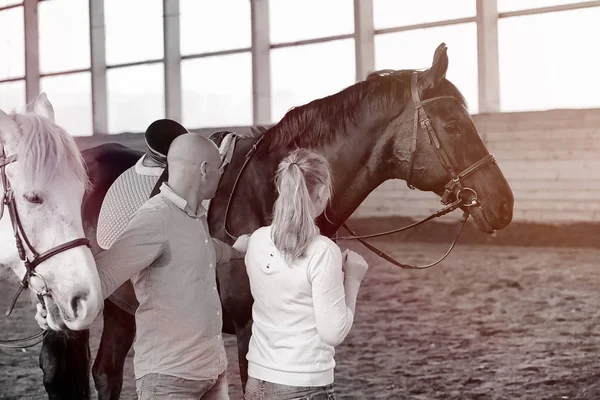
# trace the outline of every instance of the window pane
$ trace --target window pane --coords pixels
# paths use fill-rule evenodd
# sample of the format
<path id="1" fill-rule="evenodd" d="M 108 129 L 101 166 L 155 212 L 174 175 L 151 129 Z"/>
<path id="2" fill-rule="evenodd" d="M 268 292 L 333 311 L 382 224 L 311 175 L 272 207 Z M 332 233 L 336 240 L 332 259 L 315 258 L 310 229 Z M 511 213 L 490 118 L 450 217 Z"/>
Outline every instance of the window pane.
<path id="1" fill-rule="evenodd" d="M 23 77 L 25 73 L 24 27 L 23 7 L 17 7 L 0 12 L 0 79 L 19 77 Z"/>
<path id="2" fill-rule="evenodd" d="M 478 84 L 476 24 L 472 23 L 462 24 L 379 35 L 375 36 L 375 69 L 425 69 L 431 66 L 435 50 L 443 41 L 448 47 L 449 65 L 446 77 L 459 89 L 466 99 L 471 113 L 478 113 Z"/>
<path id="3" fill-rule="evenodd" d="M 353 39 L 342 40 L 308 45 L 277 49 L 271 51 L 272 95 L 272 121 L 279 121 L 290 108 L 302 105 L 316 99 L 331 95 L 355 83 L 356 79 L 354 41 Z"/>
<path id="4" fill-rule="evenodd" d="M 498 0 L 498 8 L 499 12 L 515 11 L 518 10 L 546 7 L 560 5 L 592 1 L 594 0 Z"/>
<path id="5" fill-rule="evenodd" d="M 108 110 L 109 133 L 138 132 L 144 132 L 149 125 L 154 121 L 165 117 L 164 92 L 164 68 L 162 63 L 111 69 L 107 70 Z"/>
<path id="6" fill-rule="evenodd" d="M 42 78 L 40 84 L 41 91 L 45 91 L 54 109 L 56 122 L 69 133 L 74 136 L 87 136 L 91 135 L 93 131 L 91 89 L 91 74 L 87 72 L 73 74 L 47 77 Z"/>
<path id="7" fill-rule="evenodd" d="M 90 67 L 90 44 L 89 21 L 89 2 L 77 0 L 55 0 L 41 2 L 38 6 L 39 17 L 40 63 L 41 73 L 59 72 Z"/>
<path id="8" fill-rule="evenodd" d="M 459 18 L 472 17 L 476 16 L 476 7 L 475 0 L 462 0 L 458 1 L 438 0 L 422 0 L 409 2 L 394 0 L 373 0 L 374 25 L 376 29 L 380 29 L 418 24 L 423 23 L 455 19 Z"/>
<path id="9" fill-rule="evenodd" d="M 596 89 L 600 87 L 600 59 L 595 51 L 590 51 L 595 39 L 600 37 L 600 7 L 594 8 L 509 18 L 499 20 L 499 63 L 501 111 L 538 110 L 558 108 L 584 108 L 600 106 L 600 99 Z"/>
<path id="10" fill-rule="evenodd" d="M 163 15 L 162 0 L 104 0 L 105 8 L 106 43 L 106 62 L 110 65 L 148 60 L 161 59 L 163 55 Z"/>
<path id="11" fill-rule="evenodd" d="M 183 123 L 187 128 L 212 127 L 243 125 L 247 126 L 252 124 L 253 120 L 252 91 L 252 69 L 250 53 L 242 53 L 225 56 L 209 57 L 182 61 L 182 103 Z"/>
<path id="12" fill-rule="evenodd" d="M 221 0 L 217 1 L 207 0 L 181 0 L 180 5 L 181 53 L 185 55 L 249 47 L 251 46 L 251 23 L 250 0 Z"/>
<path id="13" fill-rule="evenodd" d="M 26 103 L 25 84 L 24 80 L 10 82 L 0 83 L 0 109 L 6 113 L 10 113 L 14 111 L 22 111 L 25 107 Z"/>
<path id="14" fill-rule="evenodd" d="M 279 43 L 346 34 L 354 33 L 354 9 L 352 0 L 269 0 L 270 18 L 270 43 Z"/>

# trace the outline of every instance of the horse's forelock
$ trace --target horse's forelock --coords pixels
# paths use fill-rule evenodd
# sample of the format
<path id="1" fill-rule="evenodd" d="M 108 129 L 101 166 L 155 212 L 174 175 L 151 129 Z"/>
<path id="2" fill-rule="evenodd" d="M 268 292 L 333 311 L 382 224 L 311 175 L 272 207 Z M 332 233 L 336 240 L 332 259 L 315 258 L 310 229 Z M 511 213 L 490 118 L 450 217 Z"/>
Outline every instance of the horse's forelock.
<path id="1" fill-rule="evenodd" d="M 72 137 L 59 126 L 49 119 L 33 113 L 15 114 L 15 120 L 19 126 L 22 135 L 19 143 L 18 154 L 18 160 L 23 172 L 23 177 L 31 187 L 41 190 L 51 184 L 57 175 L 71 172 L 85 188 L 89 189 L 89 182 L 86 169 L 81 155 Z"/>

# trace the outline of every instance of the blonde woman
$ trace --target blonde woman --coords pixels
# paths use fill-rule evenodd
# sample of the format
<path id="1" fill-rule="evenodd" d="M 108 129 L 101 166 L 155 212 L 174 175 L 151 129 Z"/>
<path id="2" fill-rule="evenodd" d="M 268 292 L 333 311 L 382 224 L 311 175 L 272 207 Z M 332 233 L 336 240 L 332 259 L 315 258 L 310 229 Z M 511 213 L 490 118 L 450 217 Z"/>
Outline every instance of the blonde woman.
<path id="1" fill-rule="evenodd" d="M 335 243 L 320 234 L 314 219 L 324 211 L 330 198 L 332 187 L 328 163 L 324 157 L 308 150 L 300 149 L 293 152 L 280 163 L 275 179 L 279 196 L 275 203 L 272 225 L 260 228 L 252 234 L 249 240 L 245 260 L 254 302 L 252 335 L 247 356 L 249 377 L 245 395 L 245 400 L 290 399 L 334 399 L 334 347 L 342 342 L 351 329 L 360 284 L 369 267 L 360 255 L 351 251 L 342 252 Z"/>

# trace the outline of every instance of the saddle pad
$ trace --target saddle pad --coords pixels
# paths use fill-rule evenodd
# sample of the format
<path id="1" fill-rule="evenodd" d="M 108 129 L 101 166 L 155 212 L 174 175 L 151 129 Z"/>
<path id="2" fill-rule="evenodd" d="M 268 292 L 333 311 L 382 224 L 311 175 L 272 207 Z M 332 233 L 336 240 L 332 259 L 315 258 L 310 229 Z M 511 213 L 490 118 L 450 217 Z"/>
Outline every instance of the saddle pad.
<path id="1" fill-rule="evenodd" d="M 148 200 L 164 169 L 159 167 L 147 167 L 142 165 L 143 156 L 135 165 L 121 174 L 109 189 L 103 201 L 99 215 L 96 234 L 98 244 L 102 249 L 107 250 L 121 234 L 129 222 L 135 211 Z M 223 165 L 227 165 L 231 160 L 238 135 L 230 132 L 223 140 L 219 149 Z M 208 210 L 211 200 L 205 200 L 202 204 Z"/>
<path id="2" fill-rule="evenodd" d="M 136 166 L 133 166 L 121 174 L 109 189 L 103 201 L 98 220 L 97 231 L 97 241 L 100 247 L 105 250 L 111 247 L 114 242 L 121 234 L 129 222 L 133 214 L 143 203 L 147 201 L 152 191 L 159 179 L 161 175 L 143 175 L 137 172 Z"/>

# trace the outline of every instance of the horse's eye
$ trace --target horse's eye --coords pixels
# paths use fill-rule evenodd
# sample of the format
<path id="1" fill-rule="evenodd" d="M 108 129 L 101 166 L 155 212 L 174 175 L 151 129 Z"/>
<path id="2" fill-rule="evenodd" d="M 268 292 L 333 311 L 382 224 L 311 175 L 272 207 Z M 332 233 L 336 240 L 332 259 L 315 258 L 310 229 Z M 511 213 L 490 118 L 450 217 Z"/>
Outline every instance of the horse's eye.
<path id="1" fill-rule="evenodd" d="M 23 196 L 25 200 L 33 204 L 41 204 L 43 203 L 43 199 L 41 195 L 38 193 L 27 193 L 23 195 Z"/>
<path id="2" fill-rule="evenodd" d="M 458 125 L 452 124 L 448 124 L 450 125 L 445 126 L 445 129 L 448 134 L 453 135 L 458 135 L 460 132 Z"/>

